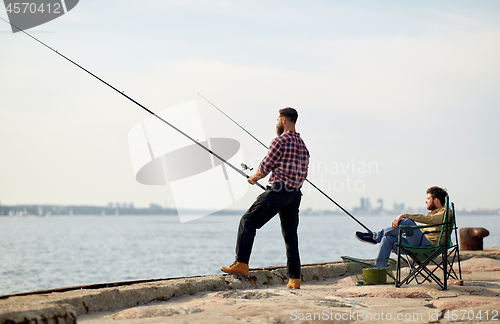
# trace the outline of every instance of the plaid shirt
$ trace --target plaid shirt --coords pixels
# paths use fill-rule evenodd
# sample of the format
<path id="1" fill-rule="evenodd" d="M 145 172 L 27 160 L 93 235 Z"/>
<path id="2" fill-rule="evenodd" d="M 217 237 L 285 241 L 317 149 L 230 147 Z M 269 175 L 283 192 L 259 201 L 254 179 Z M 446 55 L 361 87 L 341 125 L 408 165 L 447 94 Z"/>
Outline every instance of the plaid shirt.
<path id="1" fill-rule="evenodd" d="M 261 173 L 266 175 L 273 171 L 269 179 L 269 183 L 283 182 L 287 187 L 300 188 L 307 177 L 309 160 L 310 156 L 305 144 L 298 133 L 290 131 L 286 131 L 281 135 L 275 138 L 271 143 L 267 154 L 262 161 L 258 168 Z"/>

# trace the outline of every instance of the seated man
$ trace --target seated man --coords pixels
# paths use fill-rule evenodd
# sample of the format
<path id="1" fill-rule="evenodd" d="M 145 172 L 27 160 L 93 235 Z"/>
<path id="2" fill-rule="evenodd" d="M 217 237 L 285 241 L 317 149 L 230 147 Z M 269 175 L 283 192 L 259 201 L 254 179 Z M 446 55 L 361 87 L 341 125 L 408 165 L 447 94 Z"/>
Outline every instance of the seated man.
<path id="1" fill-rule="evenodd" d="M 391 227 L 385 228 L 378 232 L 370 233 L 356 232 L 355 237 L 360 241 L 372 244 L 380 243 L 380 247 L 379 252 L 375 266 L 379 267 L 383 267 L 387 265 L 387 259 L 389 258 L 391 251 L 398 251 L 395 245 L 398 241 L 399 229 L 399 225 L 416 226 L 415 221 L 428 225 L 439 224 L 443 222 L 445 207 L 445 199 L 448 195 L 447 190 L 434 186 L 428 189 L 426 202 L 427 208 L 430 212 L 426 215 L 420 214 L 401 214 L 392 221 Z M 439 239 L 439 233 L 433 233 L 423 234 L 419 229 L 405 231 L 405 236 L 402 238 L 402 242 L 411 246 L 424 246 L 437 244 Z M 425 228 L 424 231 L 440 231 L 440 226 Z"/>

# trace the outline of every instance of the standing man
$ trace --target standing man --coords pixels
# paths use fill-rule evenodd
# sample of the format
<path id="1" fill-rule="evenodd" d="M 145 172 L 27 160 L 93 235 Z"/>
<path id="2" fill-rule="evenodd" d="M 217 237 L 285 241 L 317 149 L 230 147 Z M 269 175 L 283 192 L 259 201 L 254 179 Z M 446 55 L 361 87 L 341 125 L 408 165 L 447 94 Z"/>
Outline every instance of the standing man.
<path id="1" fill-rule="evenodd" d="M 380 244 L 379 252 L 375 266 L 384 267 L 387 265 L 387 261 L 392 251 L 397 251 L 395 244 L 398 240 L 399 230 L 399 225 L 412 226 L 416 226 L 415 221 L 428 225 L 433 225 L 442 224 L 445 211 L 445 199 L 448 195 L 446 189 L 434 186 L 427 189 L 426 204 L 429 213 L 425 215 L 421 214 L 401 214 L 392 221 L 391 226 L 374 233 L 355 232 L 355 237 L 362 242 L 373 244 Z M 428 233 L 424 234 L 420 229 L 404 231 L 406 236 L 402 238 L 403 243 L 412 246 L 427 246 L 437 244 L 439 239 L 439 233 Z M 426 231 L 441 231 L 441 226 L 427 228 Z"/>
<path id="2" fill-rule="evenodd" d="M 276 131 L 278 136 L 272 141 L 267 154 L 260 164 L 255 174 L 248 178 L 248 182 L 253 185 L 259 180 L 271 173 L 266 191 L 257 197 L 253 204 L 242 217 L 239 225 L 236 246 L 236 260 L 230 267 L 221 267 L 221 270 L 227 273 L 233 273 L 246 275 L 250 272 L 248 265 L 256 231 L 263 226 L 279 212 L 282 232 L 285 243 L 287 259 L 287 266 L 289 281 L 287 287 L 295 289 L 300 288 L 301 266 L 299 255 L 297 230 L 299 221 L 299 208 L 302 194 L 300 189 L 307 176 L 310 156 L 305 144 L 294 128 L 299 114 L 292 108 L 284 108 L 279 111 L 277 120 Z"/>

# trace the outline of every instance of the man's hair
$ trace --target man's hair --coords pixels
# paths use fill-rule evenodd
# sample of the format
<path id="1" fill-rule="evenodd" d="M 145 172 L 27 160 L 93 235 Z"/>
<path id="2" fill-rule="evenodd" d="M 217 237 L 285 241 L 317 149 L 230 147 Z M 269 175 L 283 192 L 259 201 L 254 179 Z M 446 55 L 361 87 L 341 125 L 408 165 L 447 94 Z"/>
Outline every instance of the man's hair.
<path id="1" fill-rule="evenodd" d="M 438 198 L 443 206 L 444 206 L 445 202 L 445 198 L 449 196 L 448 195 L 447 190 L 436 186 L 434 186 L 427 189 L 426 193 L 431 195 L 433 199 L 434 198 Z"/>
<path id="2" fill-rule="evenodd" d="M 298 115 L 297 111 L 294 108 L 288 107 L 279 110 L 279 115 L 282 117 L 284 117 L 291 122 L 295 124 L 297 120 L 298 116 Z"/>

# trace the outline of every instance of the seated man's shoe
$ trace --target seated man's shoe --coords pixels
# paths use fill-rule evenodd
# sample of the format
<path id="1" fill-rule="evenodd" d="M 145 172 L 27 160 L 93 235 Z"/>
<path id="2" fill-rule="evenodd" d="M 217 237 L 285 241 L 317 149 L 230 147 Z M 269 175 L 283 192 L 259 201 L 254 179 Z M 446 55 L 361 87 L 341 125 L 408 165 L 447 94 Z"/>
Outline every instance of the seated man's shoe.
<path id="1" fill-rule="evenodd" d="M 378 243 L 373 239 L 372 233 L 365 233 L 357 231 L 354 235 L 360 241 L 367 243 L 374 244 L 374 245 Z"/>
<path id="2" fill-rule="evenodd" d="M 249 271 L 249 267 L 247 264 L 240 262 L 235 261 L 231 266 L 227 267 L 221 267 L 221 269 L 223 272 L 235 274 L 248 275 Z"/>
<path id="3" fill-rule="evenodd" d="M 298 279 L 291 279 L 290 277 L 289 282 L 287 285 L 287 288 L 294 289 L 300 289 L 300 281 L 302 280 Z"/>

